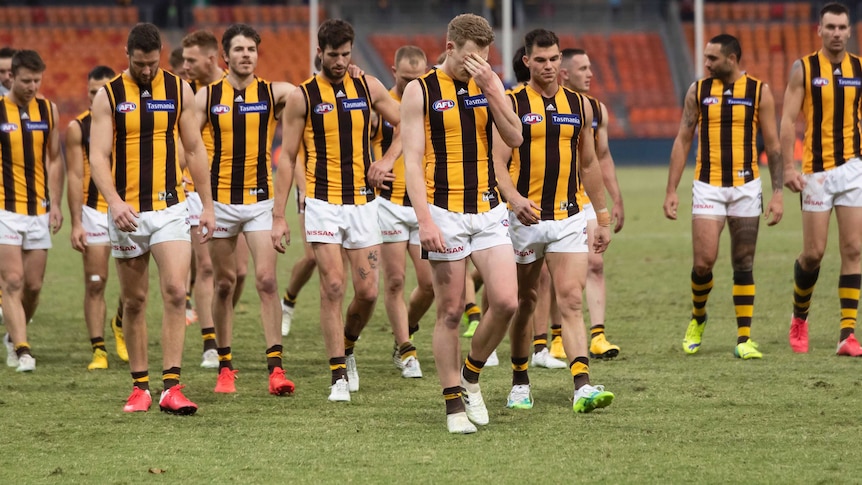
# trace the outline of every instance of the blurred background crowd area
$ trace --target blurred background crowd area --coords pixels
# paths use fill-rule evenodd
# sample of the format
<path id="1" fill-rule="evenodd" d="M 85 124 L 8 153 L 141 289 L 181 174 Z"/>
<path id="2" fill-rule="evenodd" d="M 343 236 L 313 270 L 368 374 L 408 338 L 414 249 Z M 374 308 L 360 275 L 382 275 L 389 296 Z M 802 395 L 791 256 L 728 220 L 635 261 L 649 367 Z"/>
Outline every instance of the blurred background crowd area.
<path id="1" fill-rule="evenodd" d="M 262 78 L 300 83 L 310 75 L 309 2 L 300 0 L 239 1 L 207 0 L 4 1 L 0 0 L 0 46 L 37 49 L 48 64 L 41 91 L 58 104 L 64 123 L 87 108 L 86 75 L 93 66 L 104 63 L 120 71 L 128 65 L 123 49 L 129 28 L 141 20 L 159 24 L 164 35 L 163 66 L 168 68 L 168 56 L 187 32 L 204 28 L 219 36 L 231 22 L 251 23 L 262 35 L 258 73 Z M 659 151 L 665 161 L 670 142 L 678 130 L 682 99 L 695 74 L 694 46 L 693 0 L 512 0 L 513 48 L 521 43 L 525 32 L 540 26 L 557 32 L 562 46 L 586 48 L 595 72 L 590 92 L 606 103 L 610 113 L 609 135 L 635 158 Z M 454 16 L 465 11 L 484 15 L 497 30 L 502 26 L 502 0 L 319 0 L 318 19 L 341 18 L 352 23 L 356 31 L 353 61 L 388 85 L 392 83 L 390 71 L 395 50 L 401 45 L 414 44 L 425 50 L 431 64 L 445 48 L 446 23 Z M 791 61 L 820 47 L 816 32 L 820 2 L 782 1 L 705 1 L 705 40 L 723 31 L 737 36 L 742 43 L 742 69 L 770 84 L 780 106 Z M 491 63 L 507 83 L 513 82 L 513 73 L 504 73 L 499 36 L 490 56 Z M 855 30 L 860 27 L 860 1 L 849 1 Z M 860 52 L 862 36 L 852 36 L 850 51 Z M 615 153 L 617 158 L 627 158 L 625 153 Z"/>

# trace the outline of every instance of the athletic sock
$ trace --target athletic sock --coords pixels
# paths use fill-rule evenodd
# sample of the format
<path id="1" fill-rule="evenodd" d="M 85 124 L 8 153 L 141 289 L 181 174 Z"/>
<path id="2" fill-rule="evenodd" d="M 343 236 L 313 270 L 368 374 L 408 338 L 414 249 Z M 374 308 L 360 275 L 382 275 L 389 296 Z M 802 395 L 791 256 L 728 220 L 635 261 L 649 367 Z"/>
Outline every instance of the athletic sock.
<path id="1" fill-rule="evenodd" d="M 118 301 L 118 306 L 117 306 L 115 322 L 116 327 L 121 328 L 122 328 L 123 322 L 123 307 L 122 300 L 121 297 Z"/>
<path id="2" fill-rule="evenodd" d="M 478 383 L 479 378 L 481 371 L 485 364 L 485 361 L 478 361 L 474 359 L 468 354 L 463 367 L 462 374 L 463 378 L 468 382 L 474 384 Z"/>
<path id="3" fill-rule="evenodd" d="M 286 290 L 283 298 L 283 302 L 286 306 L 291 308 L 295 307 L 296 302 L 298 295 L 291 294 L 290 292 Z"/>
<path id="4" fill-rule="evenodd" d="M 417 358 L 417 350 L 411 341 L 409 340 L 399 346 L 398 349 L 402 362 L 403 361 L 412 356 L 412 357 Z"/>
<path id="5" fill-rule="evenodd" d="M 224 368 L 231 370 L 233 370 L 232 363 L 232 359 L 231 346 L 218 348 L 217 349 L 219 364 L 219 371 Z"/>
<path id="6" fill-rule="evenodd" d="M 706 305 L 710 292 L 713 287 L 713 276 L 712 271 L 703 276 L 697 275 L 692 269 L 691 278 L 692 300 L 693 305 L 692 312 L 692 318 L 699 323 L 703 323 L 706 319 Z"/>
<path id="7" fill-rule="evenodd" d="M 18 344 L 14 345 L 14 350 L 18 358 L 22 357 L 24 355 L 31 355 L 31 348 L 28 342 L 23 342 Z"/>
<path id="8" fill-rule="evenodd" d="M 181 371 L 180 367 L 171 367 L 171 368 L 163 370 L 162 376 L 164 388 L 165 392 L 166 391 L 175 386 L 179 384 Z"/>
<path id="9" fill-rule="evenodd" d="M 133 386 L 139 388 L 143 390 L 149 390 L 149 380 L 148 371 L 143 371 L 139 372 L 131 372 L 131 376 L 133 380 Z"/>
<path id="10" fill-rule="evenodd" d="M 590 336 L 591 340 L 601 335 L 604 335 L 605 326 L 602 324 L 590 327 Z"/>
<path id="11" fill-rule="evenodd" d="M 858 304 L 860 296 L 860 284 L 862 284 L 862 275 L 858 274 L 839 275 L 839 294 L 841 310 L 841 326 L 840 341 L 844 340 L 854 333 L 858 310 Z"/>
<path id="12" fill-rule="evenodd" d="M 465 305 L 465 312 L 468 318 L 468 322 L 472 322 L 480 320 L 481 315 L 481 311 L 479 307 L 474 303 L 469 303 Z"/>
<path id="13" fill-rule="evenodd" d="M 106 348 L 104 338 L 102 337 L 98 337 L 90 339 L 92 348 L 94 352 L 97 350 L 105 351 L 106 353 Z"/>
<path id="14" fill-rule="evenodd" d="M 533 341 L 534 353 L 539 353 L 547 348 L 547 333 L 542 334 L 534 336 Z"/>
<path id="15" fill-rule="evenodd" d="M 551 332 L 552 340 L 561 337 L 562 329 L 561 325 L 556 324 L 552 324 L 551 328 Z"/>
<path id="16" fill-rule="evenodd" d="M 446 403 L 446 415 L 462 412 L 465 412 L 465 406 L 462 399 L 462 388 L 458 386 L 454 387 L 444 388 L 442 392 Z"/>
<path id="17" fill-rule="evenodd" d="M 358 335 L 348 334 L 345 330 L 344 338 L 345 356 L 349 356 L 353 354 L 355 345 L 359 337 Z"/>
<path id="18" fill-rule="evenodd" d="M 794 281 L 793 304 L 793 316 L 807 321 L 811 297 L 813 293 L 815 285 L 819 275 L 819 267 L 811 271 L 804 271 L 797 259 L 794 264 Z"/>
<path id="19" fill-rule="evenodd" d="M 331 384 L 335 384 L 337 380 L 344 378 L 346 381 L 346 357 L 337 357 L 329 359 L 329 365 L 331 372 Z"/>
<path id="20" fill-rule="evenodd" d="M 268 370 L 270 374 L 277 368 L 282 368 L 282 362 L 283 346 L 279 344 L 274 345 L 266 350 L 266 357 Z"/>
<path id="21" fill-rule="evenodd" d="M 749 340 L 753 313 L 753 308 L 755 297 L 755 285 L 752 271 L 734 271 L 733 278 L 734 283 L 732 293 L 737 322 L 737 344 L 743 343 Z"/>
<path id="22" fill-rule="evenodd" d="M 512 383 L 513 386 L 518 385 L 529 385 L 528 366 L 528 357 L 512 357 L 511 359 L 513 372 Z"/>
<path id="23" fill-rule="evenodd" d="M 585 355 L 574 359 L 569 365 L 570 371 L 573 377 L 575 389 L 580 389 L 582 386 L 590 383 L 589 370 L 589 359 Z"/>
<path id="24" fill-rule="evenodd" d="M 205 329 L 201 328 L 201 333 L 203 341 L 203 350 L 205 351 L 217 348 L 216 339 L 216 335 L 214 327 Z"/>

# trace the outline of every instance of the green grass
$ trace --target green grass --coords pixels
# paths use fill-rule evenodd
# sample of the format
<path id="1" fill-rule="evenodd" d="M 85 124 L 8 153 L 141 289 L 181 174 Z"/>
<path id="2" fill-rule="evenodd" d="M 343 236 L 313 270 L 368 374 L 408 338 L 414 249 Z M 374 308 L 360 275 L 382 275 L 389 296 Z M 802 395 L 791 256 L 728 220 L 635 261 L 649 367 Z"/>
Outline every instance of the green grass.
<path id="1" fill-rule="evenodd" d="M 536 406 L 528 412 L 504 409 L 510 382 L 507 339 L 500 348 L 501 367 L 485 369 L 481 380 L 492 423 L 472 436 L 451 436 L 446 433 L 443 404 L 430 350 L 433 314 L 425 317 L 416 341 L 426 378 L 404 381 L 390 363 L 391 339 L 381 297 L 374 317 L 356 348 L 363 387 L 350 404 L 327 403 L 329 377 L 318 322 L 317 278 L 301 294 L 292 333 L 285 342 L 287 374 L 298 384 L 295 397 L 277 398 L 267 395 L 263 337 L 258 322 L 253 284 L 248 285 L 237 315 L 234 355 L 239 372 L 236 395 L 214 395 L 215 372 L 198 368 L 201 346 L 197 327 L 188 329 L 183 377 L 188 396 L 202 407 L 195 417 L 167 416 L 154 409 L 146 414 L 126 415 L 120 411 L 130 387 L 129 369 L 112 355 L 113 338 L 108 337 L 111 368 L 103 372 L 86 372 L 90 352 L 83 321 L 81 259 L 69 246 L 67 224 L 51 251 L 42 302 L 29 334 L 39 365 L 32 375 L 19 375 L 5 366 L 0 371 L 0 483 L 333 483 L 440 482 L 453 479 L 479 483 L 570 482 L 671 482 L 830 483 L 859 481 L 856 469 L 862 458 L 857 438 L 862 361 L 834 357 L 839 321 L 837 294 L 838 262 L 834 227 L 812 307 L 811 353 L 794 356 L 787 345 L 793 260 L 801 245 L 798 199 L 787 192 L 785 220 L 777 227 L 762 226 L 756 264 L 757 297 L 753 333 L 765 355 L 764 360 L 743 362 L 732 357 L 735 337 L 728 244 L 725 234 L 708 309 L 710 318 L 700 353 L 686 356 L 680 346 L 689 317 L 690 223 L 686 214 L 677 223 L 665 220 L 661 212 L 666 174 L 663 168 L 626 168 L 618 171 L 628 210 L 625 230 L 614 238 L 606 258 L 608 339 L 622 347 L 621 356 L 612 362 L 592 361 L 593 379 L 618 395 L 612 407 L 585 416 L 571 413 L 571 379 L 566 371 L 531 370 Z M 158 342 L 159 302 L 152 282 L 149 313 L 151 373 L 159 389 L 160 353 Z M 301 248 L 295 244 L 279 262 L 280 288 L 284 288 L 290 266 Z M 679 190 L 683 215 L 689 212 L 691 171 Z M 118 291 L 112 273 L 107 298 L 114 303 Z"/>

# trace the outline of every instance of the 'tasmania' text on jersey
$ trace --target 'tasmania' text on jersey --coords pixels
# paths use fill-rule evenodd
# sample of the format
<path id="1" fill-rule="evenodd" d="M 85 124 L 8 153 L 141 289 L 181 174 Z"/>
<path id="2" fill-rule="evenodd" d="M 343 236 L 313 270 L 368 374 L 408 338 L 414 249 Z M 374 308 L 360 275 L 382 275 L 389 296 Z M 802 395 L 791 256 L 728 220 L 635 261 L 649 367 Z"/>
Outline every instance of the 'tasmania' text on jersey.
<path id="1" fill-rule="evenodd" d="M 333 204 L 348 205 L 362 205 L 374 200 L 374 191 L 367 182 L 367 171 L 371 162 L 370 135 L 371 95 L 364 77 L 357 78 L 345 77 L 339 82 L 331 83 L 319 73 L 300 85 L 306 104 L 306 122 L 302 139 L 306 150 L 306 182 L 307 196 Z"/>
<path id="2" fill-rule="evenodd" d="M 423 92 L 426 134 L 424 164 L 427 199 L 429 203 L 452 212 L 467 213 L 480 213 L 489 211 L 500 203 L 493 166 L 490 157 L 492 146 L 492 120 L 487 100 L 472 78 L 467 83 L 453 79 L 440 69 L 433 69 L 418 79 Z"/>
<path id="3" fill-rule="evenodd" d="M 860 57 L 847 52 L 842 61 L 834 64 L 818 51 L 802 59 L 804 95 L 802 108 L 806 121 L 806 129 L 804 137 L 804 149 L 802 169 L 803 173 L 810 173 L 826 171 L 841 165 L 853 158 L 862 158 L 862 140 L 860 140 L 860 109 L 862 109 L 862 63 Z"/>
<path id="4" fill-rule="evenodd" d="M 4 96 L 0 98 L 0 173 L 3 182 L 0 188 L 0 198 L 3 202 L 2 209 L 22 215 L 45 215 L 50 209 L 50 199 L 48 187 L 46 159 L 50 132 L 54 129 L 52 104 L 49 100 L 34 98 L 24 108 L 19 106 Z"/>
<path id="5" fill-rule="evenodd" d="M 207 123 L 203 131 L 210 132 L 215 147 L 210 154 L 210 168 L 213 200 L 225 204 L 252 204 L 270 199 L 273 195 L 271 173 L 271 147 L 277 123 L 271 83 L 255 77 L 253 82 L 243 90 L 236 90 L 225 78 L 207 87 Z"/>
<path id="6" fill-rule="evenodd" d="M 186 200 L 181 185 L 181 175 L 178 151 L 178 122 L 182 107 L 182 79 L 160 68 L 151 82 L 141 86 L 125 72 L 107 83 L 106 88 L 114 119 L 113 168 L 115 186 L 121 198 L 138 211 L 160 210 Z"/>
<path id="7" fill-rule="evenodd" d="M 759 124 L 759 108 L 763 85 L 761 81 L 745 74 L 734 82 L 727 85 L 717 78 L 706 78 L 696 82 L 696 97 L 699 107 L 698 118 L 699 140 L 695 173 L 695 179 L 714 186 L 726 187 L 741 186 L 759 177 L 755 142 Z"/>

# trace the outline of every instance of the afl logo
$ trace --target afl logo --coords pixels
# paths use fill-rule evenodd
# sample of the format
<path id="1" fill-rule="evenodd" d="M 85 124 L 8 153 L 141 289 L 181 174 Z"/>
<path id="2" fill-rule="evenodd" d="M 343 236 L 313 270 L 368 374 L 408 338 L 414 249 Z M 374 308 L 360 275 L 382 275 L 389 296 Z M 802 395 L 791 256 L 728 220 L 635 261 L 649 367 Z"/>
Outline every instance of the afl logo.
<path id="1" fill-rule="evenodd" d="M 229 106 L 221 104 L 217 104 L 219 105 L 214 105 L 211 109 L 212 114 L 218 115 L 230 113 L 231 109 Z"/>
<path id="2" fill-rule="evenodd" d="M 432 107 L 435 111 L 442 112 L 449 110 L 455 107 L 455 102 L 451 100 L 446 99 L 442 99 L 434 102 Z"/>
<path id="3" fill-rule="evenodd" d="M 541 114 L 533 113 L 529 113 L 524 115 L 521 119 L 523 124 L 527 125 L 531 125 L 543 122 L 543 117 Z"/>
<path id="4" fill-rule="evenodd" d="M 136 104 L 132 102 L 124 102 L 117 105 L 116 111 L 119 113 L 127 113 L 135 111 L 137 108 Z"/>
<path id="5" fill-rule="evenodd" d="M 826 86 L 829 84 L 829 80 L 821 77 L 817 77 L 812 80 L 812 85 L 816 87 L 821 87 Z"/>
<path id="6" fill-rule="evenodd" d="M 718 104 L 720 100 L 716 97 L 712 97 L 712 96 L 703 99 L 702 104 L 707 106 L 712 105 Z"/>
<path id="7" fill-rule="evenodd" d="M 332 111 L 333 111 L 334 107 L 332 104 L 328 103 L 320 103 L 314 107 L 314 111 L 315 113 L 320 115 L 328 113 Z"/>
<path id="8" fill-rule="evenodd" d="M 10 133 L 18 130 L 18 125 L 14 123 L 4 123 L 0 124 L 0 130 L 4 133 Z"/>

